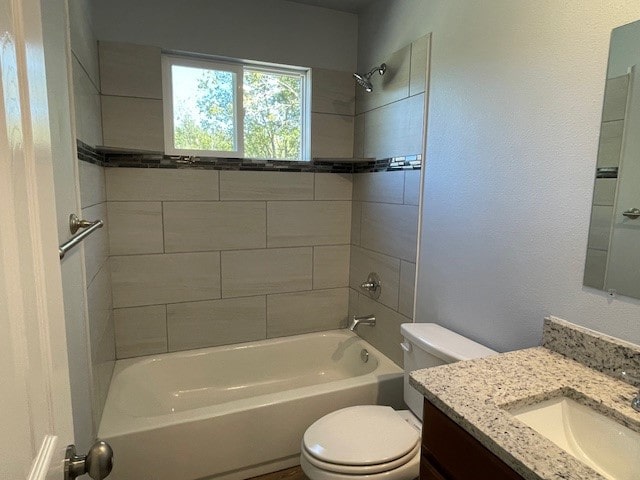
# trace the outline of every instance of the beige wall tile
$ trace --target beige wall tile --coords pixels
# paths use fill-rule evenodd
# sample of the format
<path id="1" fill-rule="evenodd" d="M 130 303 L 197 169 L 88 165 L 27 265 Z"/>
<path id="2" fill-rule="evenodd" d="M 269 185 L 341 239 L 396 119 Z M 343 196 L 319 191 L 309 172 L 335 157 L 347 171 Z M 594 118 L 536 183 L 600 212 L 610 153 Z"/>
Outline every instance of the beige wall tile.
<path id="1" fill-rule="evenodd" d="M 315 188 L 314 190 L 315 200 L 352 200 L 353 174 L 317 173 L 314 175 L 315 181 Z"/>
<path id="2" fill-rule="evenodd" d="M 358 202 L 354 201 L 352 204 L 352 210 L 351 233 L 351 237 L 350 235 L 352 245 L 360 245 L 360 241 L 361 237 L 360 233 L 361 231 L 361 220 L 362 202 Z"/>
<path id="3" fill-rule="evenodd" d="M 284 248 L 280 249 L 245 250 L 241 251 L 226 251 L 221 253 L 222 259 L 222 289 L 223 297 L 236 297 L 308 290 L 312 289 L 312 248 Z"/>
<path id="4" fill-rule="evenodd" d="M 394 309 L 398 309 L 400 272 L 400 260 L 396 258 L 391 257 L 355 246 L 352 246 L 350 260 L 350 279 L 349 283 L 350 287 L 365 295 L 370 295 L 359 287 L 366 280 L 370 272 L 374 272 L 378 274 L 382 285 L 380 295 L 378 301 Z"/>
<path id="5" fill-rule="evenodd" d="M 93 281 L 87 286 L 87 307 L 89 318 L 89 332 L 91 345 L 95 347 L 102 341 L 105 341 L 104 334 L 113 334 L 113 326 L 112 305 L 112 296 L 109 266 L 106 264 L 100 268 Z M 115 359 L 114 338 L 110 338 L 111 346 L 111 360 Z M 96 349 L 93 353 L 95 359 L 98 352 Z"/>
<path id="6" fill-rule="evenodd" d="M 611 206 L 614 205 L 615 196 L 618 178 L 597 178 L 595 181 L 593 204 L 598 205 L 607 205 Z"/>
<path id="7" fill-rule="evenodd" d="M 414 95 L 425 92 L 426 84 L 426 73 L 430 35 L 426 35 L 411 43 L 411 48 L 410 83 L 409 94 Z"/>
<path id="8" fill-rule="evenodd" d="M 387 66 L 387 71 L 382 77 L 375 72 L 371 80 L 373 85 L 373 92 L 367 93 L 363 88 L 359 87 L 356 90 L 356 113 L 359 114 L 400 100 L 409 96 L 409 85 L 410 67 L 411 45 L 407 46 L 392 54 L 386 58 L 379 59 L 379 61 L 367 68 L 371 68 L 384 62 Z"/>
<path id="9" fill-rule="evenodd" d="M 347 72 L 314 68 L 312 74 L 312 112 L 337 114 L 346 115 L 353 115 L 355 111 L 355 82 L 351 72 Z"/>
<path id="10" fill-rule="evenodd" d="M 76 131 L 76 135 L 78 139 L 91 146 L 103 145 L 102 130 L 101 102 L 99 92 L 96 87 L 78 61 L 74 56 L 73 59 L 72 67 L 73 77 L 73 85 Z"/>
<path id="11" fill-rule="evenodd" d="M 201 302 L 193 302 L 167 305 L 167 322 L 169 351 L 174 351 L 230 344 L 264 339 L 266 335 L 266 300 L 265 296 L 231 299 L 225 299 Z"/>
<path id="12" fill-rule="evenodd" d="M 103 95 L 129 96 L 136 97 L 162 99 L 161 49 L 159 47 L 100 41 L 98 45 L 100 62 L 101 91 Z"/>
<path id="13" fill-rule="evenodd" d="M 220 176 L 220 200 L 313 200 L 314 173 L 298 172 L 264 172 L 242 171 L 221 171 Z"/>
<path id="14" fill-rule="evenodd" d="M 620 120 L 625 118 L 628 93 L 629 79 L 628 75 L 612 78 L 606 80 L 605 90 L 603 110 L 602 121 L 607 122 L 614 120 Z"/>
<path id="15" fill-rule="evenodd" d="M 267 202 L 267 246 L 272 247 L 346 244 L 350 243 L 351 215 L 351 204 L 347 201 L 314 201 L 310 202 Z"/>
<path id="16" fill-rule="evenodd" d="M 163 234 L 162 204 L 158 202 L 108 202 L 107 206 L 109 222 L 109 243 L 111 255 L 120 255 L 154 253 L 160 253 L 164 252 Z"/>
<path id="17" fill-rule="evenodd" d="M 398 308 L 399 313 L 409 318 L 413 318 L 413 310 L 415 286 L 416 264 L 412 263 L 403 260 L 402 259 L 400 269 L 399 307 Z"/>
<path id="18" fill-rule="evenodd" d="M 200 300 L 216 299 L 220 297 L 220 257 L 218 252 L 212 253 L 189 253 L 158 255 L 111 256 L 113 294 L 114 306 L 119 307 L 137 306 Z"/>
<path id="19" fill-rule="evenodd" d="M 313 288 L 317 289 L 341 287 L 349 286 L 350 245 L 339 245 L 337 246 L 332 246 L 314 247 Z"/>
<path id="20" fill-rule="evenodd" d="M 349 295 L 348 288 L 320 290 L 276 295 L 268 295 L 267 300 L 267 337 L 270 338 L 316 331 L 344 328 L 347 324 L 348 304 Z"/>
<path id="21" fill-rule="evenodd" d="M 235 249 L 266 248 L 266 206 L 264 202 L 165 202 L 163 206 L 165 247 L 167 252 L 180 252 Z"/>
<path id="22" fill-rule="evenodd" d="M 312 130 L 311 134 L 312 138 L 311 152 L 312 158 L 353 158 L 354 134 L 354 118 L 351 116 L 316 113 L 312 113 Z"/>
<path id="23" fill-rule="evenodd" d="M 365 132 L 365 114 L 361 114 L 354 117 L 354 158 L 359 159 L 364 158 Z"/>
<path id="24" fill-rule="evenodd" d="M 419 154 L 422 149 L 422 142 L 424 118 L 424 94 L 420 94 L 371 111 L 366 114 L 365 125 L 365 140 L 364 157 L 379 158 Z"/>
<path id="25" fill-rule="evenodd" d="M 104 221 L 104 226 L 97 230 L 83 241 L 85 260 L 85 271 L 87 284 L 91 283 L 100 268 L 106 264 L 109 254 L 108 217 L 106 203 L 100 203 L 81 210 L 81 217 L 86 220 L 92 221 L 100 219 Z M 70 231 L 66 232 L 70 235 Z"/>
<path id="26" fill-rule="evenodd" d="M 162 100 L 130 97 L 106 96 L 101 96 L 102 106 L 103 142 L 108 147 L 158 152 L 164 152 L 163 109 Z"/>
<path id="27" fill-rule="evenodd" d="M 607 257 L 607 251 L 597 250 L 588 248 L 586 258 L 584 276 L 584 285 L 599 289 L 603 289 L 605 280 Z"/>
<path id="28" fill-rule="evenodd" d="M 353 198 L 356 201 L 363 201 L 402 204 L 404 199 L 404 172 L 400 171 L 392 171 L 390 172 L 380 172 L 362 173 L 354 174 L 353 181 L 354 185 Z"/>
<path id="29" fill-rule="evenodd" d="M 94 396 L 93 403 L 95 406 L 93 412 L 95 425 L 99 425 L 108 393 L 115 364 L 115 337 L 112 316 L 111 314 L 106 325 L 106 329 L 100 338 L 92 344 L 92 354 L 93 388 Z"/>
<path id="30" fill-rule="evenodd" d="M 112 374 L 115 363 L 115 339 L 110 278 L 108 264 L 104 264 L 97 273 L 92 283 L 87 286 L 87 303 L 89 330 L 89 340 L 91 348 L 90 356 L 92 373 L 92 390 L 94 394 L 94 421 L 99 421 L 105 403 Z"/>
<path id="31" fill-rule="evenodd" d="M 83 66 L 88 73 L 92 81 L 96 86 L 99 91 L 100 85 L 97 42 L 92 27 L 92 3 L 88 0 L 76 0 L 68 3 L 69 17 L 71 50 Z"/>
<path id="32" fill-rule="evenodd" d="M 373 203 L 364 203 L 362 213 L 361 236 L 361 246 L 369 249 L 412 262 L 415 262 L 417 247 L 418 207 L 411 205 L 400 205 Z"/>
<path id="33" fill-rule="evenodd" d="M 210 170 L 137 168 L 107 168 L 106 173 L 106 181 L 107 197 L 109 201 L 199 201 L 218 200 L 218 172 Z"/>
<path id="34" fill-rule="evenodd" d="M 599 167 L 619 167 L 624 129 L 624 120 L 618 121 L 614 121 L 602 123 L 601 126 L 597 165 Z"/>
<path id="35" fill-rule="evenodd" d="M 402 367 L 403 363 L 403 355 L 400 344 L 403 340 L 400 329 L 402 323 L 412 322 L 410 319 L 369 298 L 364 295 L 359 295 L 357 316 L 373 314 L 376 318 L 376 325 L 372 327 L 365 326 L 359 327 L 357 333 L 397 364 Z"/>
<path id="36" fill-rule="evenodd" d="M 613 206 L 602 206 L 594 205 L 592 208 L 591 220 L 588 238 L 588 246 L 593 249 L 606 250 L 609 248 L 610 231 L 613 214 Z"/>
<path id="37" fill-rule="evenodd" d="M 356 314 L 357 316 L 359 297 L 359 293 L 355 290 L 353 288 L 349 288 L 349 302 L 348 320 L 349 322 Z"/>
<path id="38" fill-rule="evenodd" d="M 165 305 L 151 306 L 115 309 L 114 314 L 116 345 L 117 359 L 126 358 L 167 352 L 167 332 L 166 309 Z"/>
<path id="39" fill-rule="evenodd" d="M 78 162 L 81 203 L 81 208 L 85 208 L 106 201 L 105 169 L 103 167 L 79 160 Z"/>
<path id="40" fill-rule="evenodd" d="M 411 205 L 419 205 L 420 197 L 420 182 L 421 170 L 412 170 L 410 171 L 405 171 L 404 200 L 404 204 Z"/>

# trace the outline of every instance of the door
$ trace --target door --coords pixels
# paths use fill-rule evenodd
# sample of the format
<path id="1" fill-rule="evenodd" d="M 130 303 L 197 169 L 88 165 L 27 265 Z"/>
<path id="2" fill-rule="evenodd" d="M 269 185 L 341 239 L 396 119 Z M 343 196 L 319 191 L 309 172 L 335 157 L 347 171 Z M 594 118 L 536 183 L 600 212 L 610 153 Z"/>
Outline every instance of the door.
<path id="1" fill-rule="evenodd" d="M 0 0 L 0 324 L 0 390 L 2 397 L 0 416 L 0 478 L 13 479 L 62 478 L 62 462 L 66 446 L 73 442 L 73 430 L 60 265 L 57 251 L 58 239 L 56 219 L 52 159 L 40 0 Z"/>

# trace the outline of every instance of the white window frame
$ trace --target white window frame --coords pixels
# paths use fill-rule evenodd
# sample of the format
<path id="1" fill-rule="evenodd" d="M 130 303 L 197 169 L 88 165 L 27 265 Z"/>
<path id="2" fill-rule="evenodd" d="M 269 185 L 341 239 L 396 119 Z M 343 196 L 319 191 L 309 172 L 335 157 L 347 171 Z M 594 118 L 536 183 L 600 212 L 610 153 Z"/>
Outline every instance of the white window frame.
<path id="1" fill-rule="evenodd" d="M 243 93 L 242 89 L 243 70 L 242 65 L 212 61 L 172 55 L 162 55 L 163 93 L 164 136 L 165 144 L 165 153 L 169 155 L 210 156 L 221 156 L 235 158 L 243 158 L 243 134 L 244 130 L 243 121 Z M 173 94 L 171 70 L 173 65 L 232 72 L 236 75 L 236 81 L 234 111 L 234 140 L 235 150 L 223 151 L 192 149 L 180 149 L 175 147 L 174 138 L 174 123 Z"/>
<path id="2" fill-rule="evenodd" d="M 164 130 L 165 153 L 169 155 L 217 157 L 244 159 L 244 120 L 243 93 L 244 73 L 245 69 L 267 73 L 295 75 L 301 77 L 301 158 L 296 160 L 274 159 L 280 161 L 311 161 L 311 69 L 303 67 L 285 65 L 214 58 L 203 58 L 172 54 L 162 54 L 162 75 Z M 235 72 L 237 81 L 236 88 L 236 102 L 234 107 L 235 119 L 235 139 L 236 151 L 221 151 L 175 148 L 174 141 L 174 117 L 171 67 L 175 65 Z"/>

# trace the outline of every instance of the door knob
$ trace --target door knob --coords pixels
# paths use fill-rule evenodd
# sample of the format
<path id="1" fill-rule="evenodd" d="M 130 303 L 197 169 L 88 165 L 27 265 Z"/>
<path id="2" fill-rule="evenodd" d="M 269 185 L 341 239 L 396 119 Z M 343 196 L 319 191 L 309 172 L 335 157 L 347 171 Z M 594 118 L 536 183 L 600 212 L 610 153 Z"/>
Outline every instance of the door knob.
<path id="1" fill-rule="evenodd" d="M 86 456 L 77 455 L 75 445 L 70 445 L 67 447 L 64 465 L 64 480 L 73 480 L 80 475 L 87 474 L 94 480 L 101 480 L 107 477 L 110 473 L 113 467 L 113 451 L 109 444 L 103 441 L 99 441 L 93 444 Z"/>
<path id="2" fill-rule="evenodd" d="M 636 208 L 632 208 L 632 209 L 627 210 L 622 213 L 623 216 L 633 219 L 637 219 L 640 215 L 640 209 Z"/>

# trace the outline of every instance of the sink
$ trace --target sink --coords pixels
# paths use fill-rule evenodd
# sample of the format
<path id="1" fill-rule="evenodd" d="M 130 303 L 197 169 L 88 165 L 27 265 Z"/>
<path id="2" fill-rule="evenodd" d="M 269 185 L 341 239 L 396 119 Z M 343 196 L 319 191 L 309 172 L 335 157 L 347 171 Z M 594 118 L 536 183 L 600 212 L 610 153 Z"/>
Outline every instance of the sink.
<path id="1" fill-rule="evenodd" d="M 529 406 L 508 410 L 511 414 L 549 440 L 608 479 L 617 480 L 638 480 L 640 469 L 640 434 L 622 425 L 610 418 L 567 397 L 559 397 Z"/>

